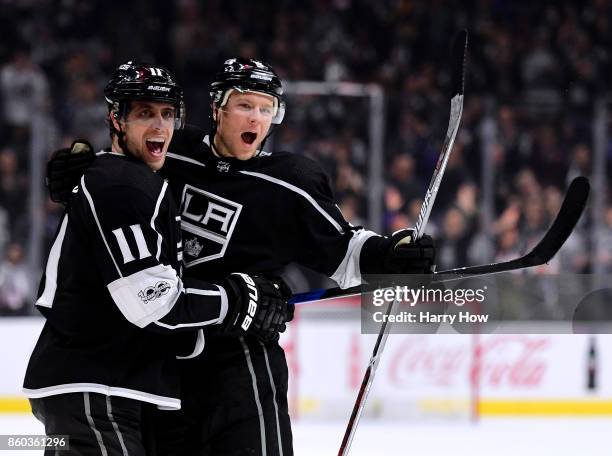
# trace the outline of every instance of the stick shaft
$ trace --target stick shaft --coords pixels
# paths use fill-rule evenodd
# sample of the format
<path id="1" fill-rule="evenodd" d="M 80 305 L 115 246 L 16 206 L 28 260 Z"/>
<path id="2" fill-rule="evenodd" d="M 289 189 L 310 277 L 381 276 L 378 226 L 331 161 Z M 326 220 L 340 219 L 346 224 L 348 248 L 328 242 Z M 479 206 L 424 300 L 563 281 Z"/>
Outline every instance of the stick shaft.
<path id="1" fill-rule="evenodd" d="M 451 111 L 448 128 L 442 151 L 439 157 L 421 207 L 417 221 L 414 228 L 416 238 L 419 239 L 423 236 L 425 228 L 427 224 L 444 174 L 457 133 L 463 109 L 463 93 L 454 96 L 451 101 Z"/>
<path id="2" fill-rule="evenodd" d="M 421 238 L 430 215 L 456 136 L 460 123 L 463 107 L 463 92 L 465 68 L 465 57 L 467 46 L 467 31 L 462 31 L 456 39 L 453 49 L 453 57 L 457 58 L 453 70 L 459 70 L 458 77 L 454 79 L 456 92 L 451 99 L 451 110 L 448 127 L 443 147 L 423 202 L 415 228 L 415 235 L 417 239 Z M 387 323 L 388 319 L 385 319 L 377 338 L 369 364 L 367 368 L 346 429 L 338 455 L 345 456 L 348 452 L 369 393 L 380 358 L 388 337 L 390 327 Z M 399 303 L 395 301 L 388 306 L 387 314 L 392 314 Z"/>

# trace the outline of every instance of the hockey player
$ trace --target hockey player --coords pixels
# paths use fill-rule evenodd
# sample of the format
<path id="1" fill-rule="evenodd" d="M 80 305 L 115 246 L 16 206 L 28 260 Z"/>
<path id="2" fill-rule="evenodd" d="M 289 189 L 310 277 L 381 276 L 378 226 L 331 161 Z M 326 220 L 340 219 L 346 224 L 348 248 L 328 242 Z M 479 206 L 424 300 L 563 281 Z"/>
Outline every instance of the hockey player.
<path id="1" fill-rule="evenodd" d="M 281 292 L 282 284 L 243 274 L 229 274 L 219 286 L 191 278 L 181 279 L 181 243 L 178 214 L 166 182 L 155 172 L 162 167 L 173 133 L 184 121 L 183 91 L 166 69 L 155 65 L 128 62 L 117 69 L 104 91 L 108 103 L 112 148 L 99 156 L 80 180 L 64 216 L 49 256 L 36 304 L 47 320 L 29 362 L 23 389 L 30 399 L 34 415 L 44 423 L 47 434 L 69 435 L 70 454 L 89 455 L 151 455 L 145 448 L 141 417 L 144 410 L 154 406 L 172 409 L 180 408 L 176 354 L 187 360 L 198 355 L 204 346 L 202 327 L 215 326 L 220 334 L 251 335 L 257 340 L 276 340 L 286 318 L 286 293 Z M 172 334 L 182 331 L 192 332 L 192 344 L 187 351 L 180 352 Z"/>
<path id="2" fill-rule="evenodd" d="M 237 58 L 226 61 L 211 86 L 213 130 L 205 136 L 192 128 L 179 132 L 171 142 L 167 162 L 161 170 L 180 206 L 186 276 L 217 279 L 234 270 L 256 273 L 278 274 L 289 262 L 295 262 L 331 277 L 343 288 L 359 284 L 364 273 L 430 273 L 436 252 L 430 236 L 414 241 L 411 230 L 403 230 L 388 238 L 346 223 L 335 202 L 327 177 L 317 163 L 305 157 L 285 152 L 267 153 L 261 147 L 273 126 L 282 123 L 285 107 L 281 82 L 271 67 L 257 60 Z M 180 362 L 183 411 L 158 413 L 158 430 L 164 449 L 161 454 L 252 455 L 291 455 L 293 450 L 287 399 L 287 366 L 283 351 L 276 342 L 264 343 L 248 335 L 239 337 L 209 334 L 203 356 Z M 60 197 L 73 178 L 72 159 L 65 150 L 56 152 L 57 159 L 51 161 L 49 182 L 52 193 Z"/>

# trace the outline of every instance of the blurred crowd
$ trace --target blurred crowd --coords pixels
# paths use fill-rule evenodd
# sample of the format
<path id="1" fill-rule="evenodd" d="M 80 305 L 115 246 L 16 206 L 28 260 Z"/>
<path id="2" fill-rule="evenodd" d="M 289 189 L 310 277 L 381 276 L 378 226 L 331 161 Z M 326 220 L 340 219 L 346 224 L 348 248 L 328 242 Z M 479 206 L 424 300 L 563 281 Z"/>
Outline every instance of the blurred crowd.
<path id="1" fill-rule="evenodd" d="M 126 59 L 149 60 L 173 69 L 186 90 L 189 123 L 207 127 L 209 112 L 208 85 L 224 59 L 237 55 L 259 58 L 272 64 L 284 80 L 349 81 L 380 84 L 385 92 L 384 230 L 388 233 L 413 224 L 441 147 L 449 115 L 450 68 L 449 49 L 453 34 L 466 27 L 470 35 L 465 104 L 461 126 L 428 229 L 439 241 L 439 269 L 513 258 L 537 241 L 553 219 L 569 181 L 577 175 L 593 175 L 595 102 L 608 95 L 612 61 L 612 5 L 609 0 L 516 2 L 491 0 L 453 1 L 369 0 L 276 0 L 253 2 L 234 0 L 105 2 L 93 0 L 0 0 L 0 24 L 4 38 L 0 42 L 0 303 L 0 314 L 29 313 L 34 292 L 24 260 L 31 214 L 27 212 L 32 160 L 46 161 L 46 157 L 31 156 L 32 117 L 42 114 L 46 149 L 48 154 L 77 137 L 88 138 L 97 149 L 108 144 L 102 88 L 114 68 Z M 364 224 L 368 215 L 368 155 L 367 104 L 356 107 L 341 97 L 289 97 L 288 118 L 273 136 L 273 148 L 313 156 L 328 172 L 344 215 L 355 224 Z M 601 249 L 595 251 L 592 233 L 593 213 L 587 215 L 552 266 L 559 271 L 592 272 L 596 265 L 612 273 L 612 203 L 606 187 L 604 224 L 597 234 Z M 44 206 L 45 257 L 63 208 L 48 201 Z M 483 204 L 483 180 L 488 172 L 493 178 L 488 206 Z M 612 145 L 606 144 L 608 179 L 611 175 Z"/>

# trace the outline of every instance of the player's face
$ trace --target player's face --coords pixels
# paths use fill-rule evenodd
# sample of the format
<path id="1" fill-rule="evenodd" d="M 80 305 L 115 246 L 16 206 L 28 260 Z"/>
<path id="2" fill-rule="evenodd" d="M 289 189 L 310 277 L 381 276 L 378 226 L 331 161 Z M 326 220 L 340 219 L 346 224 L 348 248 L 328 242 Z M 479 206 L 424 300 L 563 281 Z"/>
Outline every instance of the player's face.
<path id="1" fill-rule="evenodd" d="M 131 108 L 126 120 L 121 122 L 129 151 L 156 172 L 163 166 L 168 147 L 173 135 L 175 122 L 175 108 L 172 104 L 148 101 L 132 101 Z"/>
<path id="2" fill-rule="evenodd" d="M 269 131 L 274 114 L 274 101 L 273 97 L 261 93 L 233 91 L 226 104 L 216 112 L 217 120 L 217 129 L 214 141 L 217 151 L 223 156 L 246 160 L 252 158 Z"/>

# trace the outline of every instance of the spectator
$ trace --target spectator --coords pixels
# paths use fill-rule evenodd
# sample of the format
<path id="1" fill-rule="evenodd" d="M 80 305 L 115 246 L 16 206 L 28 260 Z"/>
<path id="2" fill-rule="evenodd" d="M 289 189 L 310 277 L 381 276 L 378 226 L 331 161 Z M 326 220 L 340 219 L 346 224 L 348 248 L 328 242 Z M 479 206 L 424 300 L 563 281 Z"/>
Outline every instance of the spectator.
<path id="1" fill-rule="evenodd" d="M 106 22 L 100 13 L 106 8 L 102 2 L 64 2 L 59 7 L 51 2 L 4 2 L 1 20 L 8 38 L 0 43 L 0 252 L 8 240 L 27 234 L 26 204 L 31 114 L 48 105 L 56 106 L 53 117 L 67 137 L 86 136 L 94 145 L 106 142 L 107 134 L 101 119 L 104 109 L 93 97 L 103 76 L 129 52 L 142 51 L 174 67 L 186 85 L 190 123 L 204 125 L 209 114 L 207 86 L 213 75 L 210 70 L 231 54 L 258 56 L 272 62 L 285 80 L 355 81 L 382 85 L 385 96 L 386 195 L 385 230 L 415 224 L 425 186 L 436 163 L 448 117 L 449 69 L 446 46 L 453 31 L 467 26 L 471 34 L 463 116 L 453 152 L 433 211 L 429 232 L 443 231 L 448 208 L 459 208 L 466 219 L 471 264 L 493 261 L 495 240 L 508 230 L 518 230 L 520 240 L 532 243 L 551 220 L 559 193 L 575 176 L 592 174 L 594 103 L 609 92 L 611 34 L 609 8 L 606 2 L 533 2 L 519 6 L 510 2 L 466 2 L 460 15 L 431 14 L 438 5 L 407 2 L 385 2 L 375 5 L 363 0 L 328 2 L 313 0 L 252 5 L 240 1 L 241 8 L 229 8 L 225 3 L 188 0 L 172 3 L 151 0 L 152 8 L 141 10 L 140 26 L 129 41 L 115 45 L 133 25 L 128 14 Z M 370 151 L 367 102 L 353 97 L 288 94 L 288 109 L 284 127 L 266 143 L 266 151 L 287 150 L 310 155 L 324 167 L 334 185 L 334 191 L 343 208 L 357 222 L 367 215 Z M 493 154 L 494 210 L 490 234 L 478 230 L 483 153 Z M 584 249 L 586 258 L 608 261 L 593 251 L 595 244 L 587 220 L 564 249 L 569 253 Z M 561 251 L 562 268 L 588 269 L 581 256 L 575 261 Z M 47 208 L 46 232 L 54 233 L 57 209 Z M 484 125 L 492 126 L 489 147 L 483 149 Z M 61 138 L 49 138 L 48 152 L 60 147 Z M 608 151 L 606 173 L 612 183 L 612 154 Z M 597 236 L 607 240 L 608 225 Z M 95 31 L 87 25 L 98 16 Z"/>
<path id="2" fill-rule="evenodd" d="M 472 182 L 468 181 L 460 186 L 457 192 L 455 204 L 462 213 L 465 218 L 466 224 L 466 230 L 473 233 L 477 226 L 479 213 L 477 196 L 478 192 L 476 185 Z"/>
<path id="3" fill-rule="evenodd" d="M 345 194 L 339 201 L 339 207 L 341 212 L 346 220 L 350 223 L 355 226 L 362 226 L 367 225 L 365 221 L 359 214 L 359 207 L 360 209 L 359 199 L 355 196 L 351 194 Z"/>
<path id="4" fill-rule="evenodd" d="M 6 253 L 5 258 L 0 265 L 0 316 L 14 316 L 25 315 L 29 313 L 29 309 L 28 305 L 31 299 L 31 286 L 27 269 L 23 261 L 23 249 L 21 245 L 17 243 L 11 243 L 8 247 Z"/>
<path id="5" fill-rule="evenodd" d="M 88 138 L 93 146 L 100 149 L 108 140 L 108 134 L 104 129 L 107 113 L 104 103 L 100 103 L 99 94 L 101 89 L 94 80 L 90 79 L 76 81 L 72 87 L 71 100 L 66 104 L 72 108 L 71 124 L 68 128 L 70 137 L 83 138 Z"/>
<path id="6" fill-rule="evenodd" d="M 573 147 L 572 152 L 571 160 L 566 179 L 568 185 L 575 177 L 582 176 L 591 176 L 591 152 L 589 147 L 583 143 L 579 143 Z"/>
<path id="7" fill-rule="evenodd" d="M 2 107 L 3 123 L 7 129 L 9 141 L 26 146 L 31 120 L 35 111 L 43 109 L 47 100 L 48 86 L 47 79 L 44 74 L 31 60 L 28 45 L 16 49 L 11 60 L 0 68 L 0 90 L 3 102 Z"/>
<path id="8" fill-rule="evenodd" d="M 458 207 L 451 207 L 446 212 L 443 219 L 441 240 L 438 247 L 438 262 L 437 267 L 441 270 L 449 269 L 466 265 L 470 234 L 468 231 L 468 223 L 464 213 Z"/>
<path id="9" fill-rule="evenodd" d="M 391 185 L 387 185 L 385 188 L 384 198 L 385 206 L 385 213 L 384 217 L 385 221 L 385 232 L 391 232 L 393 231 L 389 228 L 394 217 L 404 209 L 406 203 L 402 196 L 401 192 L 395 186 Z"/>
<path id="10" fill-rule="evenodd" d="M 597 252 L 597 256 L 596 260 L 602 265 L 603 272 L 607 274 L 612 273 L 612 206 L 608 205 L 605 210 L 604 219 L 604 225 L 599 234 L 598 232 L 599 240 L 599 249 Z"/>
<path id="11" fill-rule="evenodd" d="M 20 229 L 25 225 L 26 209 L 27 207 L 25 203 L 28 192 L 27 176 L 19 171 L 17 156 L 13 148 L 6 147 L 0 151 L 0 206 L 7 210 L 9 221 L 9 231 L 12 239 L 23 237 L 25 233 L 19 233 Z"/>
<path id="12" fill-rule="evenodd" d="M 409 204 L 413 199 L 422 197 L 424 190 L 422 187 L 420 180 L 415 174 L 415 161 L 413 156 L 407 153 L 403 153 L 395 156 L 391 164 L 389 172 L 389 177 L 390 183 L 394 185 L 400 192 L 405 202 Z"/>

